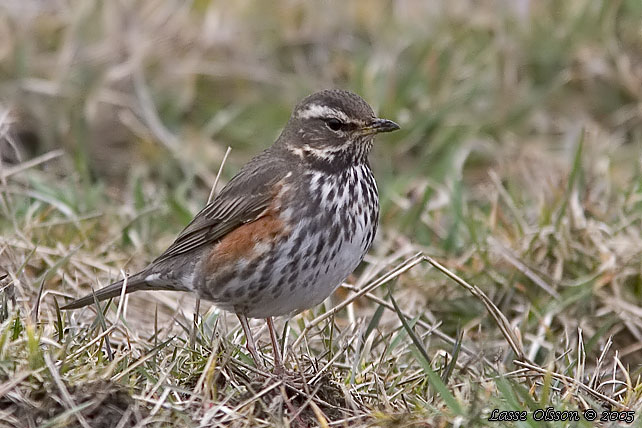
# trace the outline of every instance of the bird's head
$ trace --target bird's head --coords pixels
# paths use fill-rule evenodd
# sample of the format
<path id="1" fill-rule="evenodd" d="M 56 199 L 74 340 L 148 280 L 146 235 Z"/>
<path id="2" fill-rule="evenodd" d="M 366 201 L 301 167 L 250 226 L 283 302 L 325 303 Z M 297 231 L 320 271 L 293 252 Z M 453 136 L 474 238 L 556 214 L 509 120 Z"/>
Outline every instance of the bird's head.
<path id="1" fill-rule="evenodd" d="M 400 127 L 393 121 L 377 118 L 369 104 L 358 95 L 348 91 L 334 89 L 317 92 L 303 99 L 295 108 L 279 140 L 279 144 L 283 145 L 288 151 L 320 168 L 335 170 L 367 161 L 367 156 L 371 149 L 376 133 L 396 131 Z"/>

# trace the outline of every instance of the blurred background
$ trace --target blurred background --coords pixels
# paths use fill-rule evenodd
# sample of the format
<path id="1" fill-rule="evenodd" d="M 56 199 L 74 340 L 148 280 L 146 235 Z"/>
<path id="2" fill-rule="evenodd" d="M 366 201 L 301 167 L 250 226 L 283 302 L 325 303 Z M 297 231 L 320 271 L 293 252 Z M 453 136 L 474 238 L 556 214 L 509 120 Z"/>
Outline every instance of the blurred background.
<path id="1" fill-rule="evenodd" d="M 275 139 L 297 100 L 315 90 L 331 87 L 345 87 L 361 94 L 384 116 L 399 121 L 404 129 L 378 145 L 373 157 L 382 187 L 399 190 L 412 181 L 438 181 L 459 176 L 465 164 L 472 185 L 486 179 L 486 168 L 523 168 L 523 174 L 547 174 L 555 186 L 555 170 L 569 165 L 580 130 L 585 130 L 586 148 L 596 155 L 621 150 L 623 158 L 640 141 L 641 117 L 642 5 L 636 0 L 598 1 L 550 1 L 508 0 L 424 2 L 419 0 L 331 2 L 280 1 L 269 5 L 251 1 L 225 3 L 213 1 L 3 1 L 0 7 L 0 105 L 4 126 L 10 128 L 13 144 L 3 139 L 2 156 L 5 163 L 61 148 L 73 158 L 76 171 L 94 183 L 103 183 L 122 193 L 132 181 L 152 173 L 172 187 L 187 179 L 209 186 L 227 146 L 234 149 L 225 176 Z"/>
<path id="2" fill-rule="evenodd" d="M 624 357 L 640 362 L 637 352 L 642 346 L 642 316 L 624 303 L 641 301 L 642 292 L 640 223 L 642 216 L 641 163 L 642 129 L 642 3 L 638 0 L 458 0 L 218 2 L 205 0 L 75 1 L 3 0 L 0 4 L 0 144 L 3 193 L 0 259 L 5 266 L 26 266 L 27 301 L 43 276 L 72 248 L 84 256 L 49 275 L 47 288 L 69 296 L 93 281 L 117 277 L 119 269 L 140 267 L 162 250 L 205 203 L 227 147 L 233 148 L 220 176 L 223 184 L 248 160 L 275 140 L 296 102 L 317 89 L 336 87 L 354 90 L 372 104 L 379 115 L 399 122 L 402 131 L 380 137 L 371 157 L 383 204 L 381 230 L 369 261 L 373 263 L 404 248 L 427 251 L 486 290 L 512 321 L 523 326 L 528 349 L 544 358 L 561 331 L 575 332 L 578 323 L 599 338 L 613 333 Z M 406 301 L 451 332 L 489 322 L 480 304 L 441 276 L 426 269 L 407 276 L 398 292 L 419 296 Z M 48 257 L 28 258 L 31 243 L 52 250 Z M 37 166 L 24 173 L 29 159 Z"/>

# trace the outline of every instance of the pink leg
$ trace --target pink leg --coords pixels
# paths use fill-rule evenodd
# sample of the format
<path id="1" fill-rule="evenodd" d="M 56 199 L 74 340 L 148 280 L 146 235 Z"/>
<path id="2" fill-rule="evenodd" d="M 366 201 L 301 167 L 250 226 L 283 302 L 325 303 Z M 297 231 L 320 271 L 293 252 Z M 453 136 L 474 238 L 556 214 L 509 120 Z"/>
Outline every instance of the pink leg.
<path id="1" fill-rule="evenodd" d="M 255 362 L 257 368 L 263 368 L 263 364 L 260 359 L 258 354 L 252 334 L 249 325 L 248 321 L 246 316 L 241 314 L 237 314 L 245 335 L 246 337 L 246 346 L 251 355 Z"/>
<path id="2" fill-rule="evenodd" d="M 283 362 L 278 343 L 277 337 L 275 331 L 273 322 L 272 317 L 267 317 L 266 320 L 268 327 L 273 348 L 275 365 L 275 372 L 282 373 L 284 370 Z"/>

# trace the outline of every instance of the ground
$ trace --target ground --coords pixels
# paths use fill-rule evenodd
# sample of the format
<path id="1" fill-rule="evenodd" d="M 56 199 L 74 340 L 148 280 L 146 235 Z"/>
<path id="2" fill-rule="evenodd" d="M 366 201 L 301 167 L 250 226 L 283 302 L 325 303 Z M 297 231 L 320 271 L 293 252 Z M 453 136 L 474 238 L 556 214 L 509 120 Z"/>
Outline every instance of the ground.
<path id="1" fill-rule="evenodd" d="M 638 1 L 467 1 L 241 2 L 97 1 L 44 2 L 8 0 L 0 6 L 0 426 L 21 427 L 51 426 L 540 426 L 536 418 L 551 406 L 557 419 L 579 416 L 579 422 L 553 421 L 550 426 L 592 426 L 602 418 L 639 421 L 642 398 L 642 62 L 642 4 Z M 220 170 L 217 191 L 244 163 L 276 139 L 293 106 L 302 96 L 329 86 L 357 91 L 384 117 L 397 121 L 403 129 L 378 139 L 371 158 L 381 195 L 382 213 L 378 237 L 366 260 L 330 300 L 293 318 L 276 320 L 289 373 L 282 377 L 272 373 L 272 353 L 266 327 L 258 319 L 252 325 L 268 370 L 255 369 L 236 318 L 180 292 L 138 293 L 102 306 L 64 313 L 62 303 L 145 266 L 167 246 L 207 200 Z M 492 421 L 494 408 L 499 419 L 526 416 L 526 422 Z"/>

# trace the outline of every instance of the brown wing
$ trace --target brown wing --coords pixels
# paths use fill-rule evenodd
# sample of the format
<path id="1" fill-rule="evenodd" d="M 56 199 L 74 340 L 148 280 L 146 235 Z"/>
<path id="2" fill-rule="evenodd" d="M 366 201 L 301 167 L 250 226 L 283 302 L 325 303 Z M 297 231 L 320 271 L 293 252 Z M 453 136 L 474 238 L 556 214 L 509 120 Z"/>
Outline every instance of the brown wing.
<path id="1" fill-rule="evenodd" d="M 275 195 L 275 186 L 287 173 L 289 169 L 287 163 L 280 158 L 270 154 L 270 148 L 253 159 L 240 170 L 213 201 L 201 210 L 167 250 L 152 263 L 154 264 L 188 252 L 208 243 L 215 242 L 242 224 L 254 221 L 262 215 L 269 206 Z"/>

